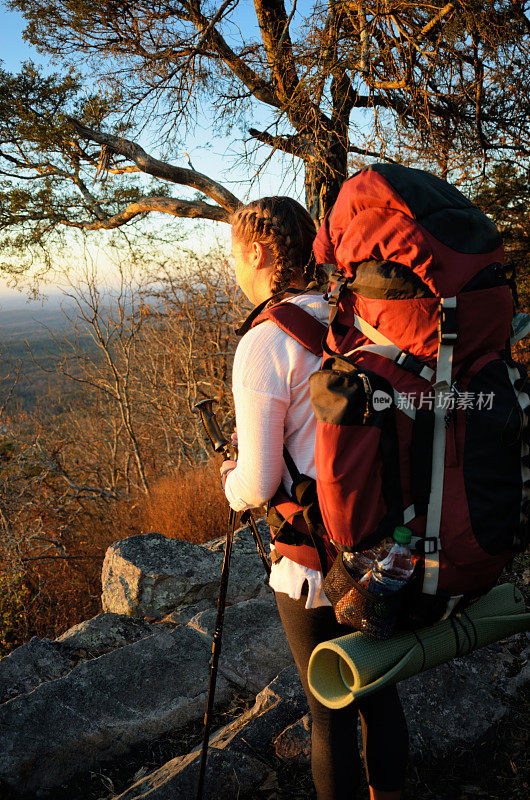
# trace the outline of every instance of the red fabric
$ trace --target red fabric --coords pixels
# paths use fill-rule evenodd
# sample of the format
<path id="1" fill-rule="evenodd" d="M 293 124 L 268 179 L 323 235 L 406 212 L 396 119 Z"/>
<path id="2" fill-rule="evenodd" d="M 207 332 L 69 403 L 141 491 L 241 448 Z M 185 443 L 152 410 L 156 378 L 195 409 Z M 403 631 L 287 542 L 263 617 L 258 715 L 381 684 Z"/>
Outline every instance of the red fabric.
<path id="1" fill-rule="evenodd" d="M 275 534 L 271 527 L 271 539 L 276 550 L 283 555 L 300 564 L 317 571 L 321 571 L 320 561 L 316 549 L 312 546 L 307 526 L 302 516 L 297 513 L 302 510 L 300 506 L 288 498 L 284 490 L 280 489 L 271 502 L 282 518 L 287 519 L 295 529 L 307 537 L 308 544 L 290 545 L 274 539 Z M 327 568 L 329 569 L 336 555 L 337 551 L 330 542 L 325 542 L 325 547 L 327 554 Z"/>
<path id="2" fill-rule="evenodd" d="M 436 298 L 426 298 L 389 301 L 362 297 L 346 290 L 339 306 L 338 321 L 350 328 L 344 338 L 329 331 L 327 344 L 333 351 L 344 354 L 372 342 L 352 325 L 355 313 L 382 333 L 393 343 L 417 357 L 428 366 L 435 370 L 438 347 L 438 324 L 440 300 Z M 457 304 L 458 336 L 453 355 L 453 374 L 472 356 L 476 358 L 481 354 L 502 350 L 510 336 L 513 302 L 508 286 L 501 286 L 458 295 Z M 387 358 L 360 350 L 349 357 L 358 365 L 375 371 L 389 379 L 399 392 L 425 391 L 427 383 L 402 369 Z"/>
<path id="3" fill-rule="evenodd" d="M 461 370 L 464 390 L 471 375 L 500 355 L 509 339 L 513 305 L 508 286 L 465 292 L 460 291 L 483 268 L 495 262 L 503 263 L 503 246 L 485 254 L 461 253 L 447 247 L 418 222 L 404 200 L 378 171 L 365 170 L 344 183 L 333 209 L 326 217 L 315 239 L 313 250 L 318 263 L 336 264 L 347 276 L 353 276 L 359 263 L 372 260 L 396 262 L 409 268 L 433 291 L 434 298 L 395 300 L 365 298 L 348 290 L 341 294 L 337 317 L 340 333 L 329 328 L 326 344 L 333 351 L 347 356 L 358 368 L 370 370 L 387 379 L 393 388 L 402 393 L 433 395 L 432 384 L 395 364 L 388 358 L 356 348 L 373 343 L 353 326 L 355 313 L 388 339 L 435 370 L 439 341 L 440 298 L 457 296 L 458 338 L 453 351 L 453 380 Z M 324 522 L 331 539 L 344 546 L 355 546 L 375 531 L 387 512 L 382 490 L 382 456 L 379 445 L 381 432 L 376 426 L 338 425 L 318 420 L 315 453 L 318 497 Z M 477 591 L 491 586 L 512 554 L 508 551 L 493 557 L 480 548 L 472 528 L 464 480 L 463 461 L 466 427 L 466 412 L 457 409 L 448 419 L 445 456 L 444 487 L 440 533 L 441 540 L 439 590 L 457 594 Z M 397 408 L 396 421 L 399 450 L 401 487 L 404 508 L 411 504 L 410 450 L 413 425 L 409 417 Z M 276 548 L 295 560 L 313 567 L 316 554 L 299 550 L 298 555 Z M 425 535 L 426 516 L 408 522 L 414 535 Z"/>
<path id="4" fill-rule="evenodd" d="M 438 240 L 417 221 L 405 202 L 384 177 L 375 171 L 365 170 L 355 175 L 344 183 L 333 208 L 318 232 L 313 246 L 316 262 L 336 264 L 348 276 L 353 276 L 357 264 L 368 260 L 394 261 L 411 268 L 437 296 L 452 296 L 460 291 L 465 284 L 484 267 L 494 262 L 504 263 L 504 252 L 502 246 L 489 253 L 481 254 L 465 254 L 455 251 Z"/>
<path id="5" fill-rule="evenodd" d="M 328 328 L 302 308 L 294 303 L 283 303 L 265 310 L 254 320 L 252 327 L 266 320 L 273 321 L 280 328 L 316 356 L 322 355 L 323 349 L 323 344 Z"/>
<path id="6" fill-rule="evenodd" d="M 351 546 L 357 544 L 376 529 L 386 512 L 382 491 L 382 462 L 379 448 L 380 431 L 377 427 L 341 426 L 318 421 L 317 426 L 315 457 L 319 504 L 325 526 L 333 541 L 340 545 Z"/>

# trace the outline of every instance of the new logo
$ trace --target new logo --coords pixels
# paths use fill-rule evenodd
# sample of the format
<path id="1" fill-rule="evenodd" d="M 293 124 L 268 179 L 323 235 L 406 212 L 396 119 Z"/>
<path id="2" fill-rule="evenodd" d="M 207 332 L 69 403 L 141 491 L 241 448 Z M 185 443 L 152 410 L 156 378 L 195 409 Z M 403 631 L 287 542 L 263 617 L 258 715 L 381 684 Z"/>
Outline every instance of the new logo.
<path id="1" fill-rule="evenodd" d="M 372 403 L 374 410 L 379 411 L 385 410 L 385 409 L 390 407 L 392 403 L 392 397 L 387 393 L 381 390 L 376 390 L 373 394 L 372 399 Z"/>

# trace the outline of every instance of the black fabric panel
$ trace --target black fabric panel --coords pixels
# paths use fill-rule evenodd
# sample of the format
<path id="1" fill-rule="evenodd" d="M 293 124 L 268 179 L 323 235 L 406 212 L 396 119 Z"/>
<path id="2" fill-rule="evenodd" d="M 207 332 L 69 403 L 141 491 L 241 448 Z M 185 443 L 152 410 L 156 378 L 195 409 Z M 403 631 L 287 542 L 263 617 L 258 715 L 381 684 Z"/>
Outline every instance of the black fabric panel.
<path id="1" fill-rule="evenodd" d="M 429 288 L 410 268 L 397 262 L 372 260 L 355 265 L 355 275 L 353 279 L 348 281 L 348 288 L 365 297 L 379 299 L 410 299 L 435 296 Z"/>
<path id="2" fill-rule="evenodd" d="M 496 360 L 487 365 L 471 380 L 468 389 L 477 399 L 480 393 L 486 396 L 493 392 L 492 408 L 479 408 L 477 401 L 466 413 L 466 430 L 463 464 L 466 493 L 473 532 L 479 544 L 487 553 L 494 555 L 512 547 L 515 537 L 519 535 L 522 489 L 521 461 L 522 412 L 518 403 L 504 362 Z"/>
<path id="3" fill-rule="evenodd" d="M 393 391 L 389 383 L 383 378 L 369 370 L 361 371 L 343 359 L 327 359 L 323 369 L 312 374 L 309 379 L 310 385 L 311 401 L 318 421 L 340 425 L 368 425 L 382 427 L 384 420 L 385 411 L 377 410 L 373 408 L 372 397 L 373 391 L 380 390 L 389 395 L 393 403 Z"/>
<path id="4" fill-rule="evenodd" d="M 417 517 L 426 515 L 431 487 L 434 425 L 434 412 L 418 408 L 413 423 L 410 456 L 411 482 L 411 494 Z"/>
<path id="5" fill-rule="evenodd" d="M 502 265 L 498 263 L 493 263 L 484 268 L 462 287 L 461 292 L 467 292 L 508 285 L 508 281 Z"/>
<path id="6" fill-rule="evenodd" d="M 439 241 L 458 252 L 466 254 L 480 254 L 490 252 L 501 246 L 501 238 L 496 226 L 460 192 L 453 186 L 440 178 L 427 172 L 392 164 L 374 164 L 368 169 L 376 172 L 385 178 L 406 203 L 413 217 Z"/>

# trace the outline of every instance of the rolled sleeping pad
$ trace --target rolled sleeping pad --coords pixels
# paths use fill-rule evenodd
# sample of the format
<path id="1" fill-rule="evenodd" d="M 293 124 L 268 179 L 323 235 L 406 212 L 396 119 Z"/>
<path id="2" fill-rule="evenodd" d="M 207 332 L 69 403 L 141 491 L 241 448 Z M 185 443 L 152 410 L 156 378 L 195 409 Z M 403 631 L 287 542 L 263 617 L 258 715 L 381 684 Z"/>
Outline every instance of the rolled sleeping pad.
<path id="1" fill-rule="evenodd" d="M 446 619 L 412 633 L 403 633 L 385 641 L 377 641 L 357 632 L 319 644 L 312 653 L 308 668 L 309 686 L 315 697 L 328 708 L 339 709 L 373 692 L 506 637 L 530 629 L 530 613 L 525 613 L 524 599 L 520 591 L 511 584 L 504 584 L 496 587 L 463 610 Z"/>

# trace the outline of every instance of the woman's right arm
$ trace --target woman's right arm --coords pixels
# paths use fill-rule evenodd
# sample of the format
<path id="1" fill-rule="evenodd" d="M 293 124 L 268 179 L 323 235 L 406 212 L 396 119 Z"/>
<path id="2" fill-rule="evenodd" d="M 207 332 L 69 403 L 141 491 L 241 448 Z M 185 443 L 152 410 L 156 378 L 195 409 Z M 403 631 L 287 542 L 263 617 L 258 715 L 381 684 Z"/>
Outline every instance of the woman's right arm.
<path id="1" fill-rule="evenodd" d="M 233 378 L 233 388 L 238 440 L 238 458 L 236 468 L 226 476 L 225 493 L 230 504 L 236 511 L 263 505 L 274 495 L 281 481 L 283 466 L 283 450 L 285 419 L 290 400 L 288 386 L 281 359 L 275 358 L 273 345 L 278 331 L 266 322 L 244 336 L 238 347 L 234 361 Z"/>

